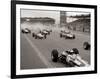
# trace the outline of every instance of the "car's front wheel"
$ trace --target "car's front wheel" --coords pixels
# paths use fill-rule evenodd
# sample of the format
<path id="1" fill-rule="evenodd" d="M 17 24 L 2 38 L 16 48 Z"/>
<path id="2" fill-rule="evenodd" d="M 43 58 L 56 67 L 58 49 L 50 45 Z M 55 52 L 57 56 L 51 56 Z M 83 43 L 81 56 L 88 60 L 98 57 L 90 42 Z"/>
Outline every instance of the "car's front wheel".
<path id="1" fill-rule="evenodd" d="M 51 58 L 53 62 L 57 62 L 58 58 L 58 52 L 55 48 L 51 53 Z"/>

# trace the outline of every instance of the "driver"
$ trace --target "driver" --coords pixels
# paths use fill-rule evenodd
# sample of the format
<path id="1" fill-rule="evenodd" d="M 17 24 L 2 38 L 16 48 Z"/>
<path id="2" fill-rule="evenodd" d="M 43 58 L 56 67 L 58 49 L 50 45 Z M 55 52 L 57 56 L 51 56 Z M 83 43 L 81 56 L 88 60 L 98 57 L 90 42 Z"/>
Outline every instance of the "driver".
<path id="1" fill-rule="evenodd" d="M 77 58 L 77 54 L 74 53 L 73 49 L 71 50 L 69 50 L 67 55 L 66 60 L 66 61 L 70 62 L 68 61 L 73 61 Z"/>

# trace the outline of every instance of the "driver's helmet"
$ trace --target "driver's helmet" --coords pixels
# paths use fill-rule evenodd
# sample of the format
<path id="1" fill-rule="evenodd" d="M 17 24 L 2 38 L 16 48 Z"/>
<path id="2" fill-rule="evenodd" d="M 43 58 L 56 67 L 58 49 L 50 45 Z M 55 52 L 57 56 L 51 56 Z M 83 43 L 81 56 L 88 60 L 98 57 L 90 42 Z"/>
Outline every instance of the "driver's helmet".
<path id="1" fill-rule="evenodd" d="M 71 50 L 68 50 L 65 52 L 71 55 L 74 53 L 73 49 L 69 49 Z"/>

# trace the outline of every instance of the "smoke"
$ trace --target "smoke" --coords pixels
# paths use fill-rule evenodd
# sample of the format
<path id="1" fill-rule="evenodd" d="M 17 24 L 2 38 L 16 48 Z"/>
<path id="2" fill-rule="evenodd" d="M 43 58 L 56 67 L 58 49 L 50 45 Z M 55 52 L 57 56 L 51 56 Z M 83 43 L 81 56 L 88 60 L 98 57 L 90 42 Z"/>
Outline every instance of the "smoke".
<path id="1" fill-rule="evenodd" d="M 27 28 L 34 32 L 39 32 L 41 30 L 46 29 L 50 29 L 52 26 L 53 28 L 53 26 L 49 24 L 50 25 L 48 25 L 41 23 L 37 22 L 39 23 L 26 22 L 25 22 L 21 24 L 21 29 L 23 29 Z"/>
<path id="2" fill-rule="evenodd" d="M 51 29 L 56 32 L 60 32 L 62 30 L 66 30 L 67 32 L 68 28 L 64 27 L 62 27 L 58 24 L 53 24 L 55 25 L 49 24 L 45 24 L 37 22 L 39 23 L 26 22 L 23 23 L 21 23 L 21 29 L 23 29 L 27 28 L 31 30 L 33 32 L 40 32 L 42 30 L 47 29 Z"/>

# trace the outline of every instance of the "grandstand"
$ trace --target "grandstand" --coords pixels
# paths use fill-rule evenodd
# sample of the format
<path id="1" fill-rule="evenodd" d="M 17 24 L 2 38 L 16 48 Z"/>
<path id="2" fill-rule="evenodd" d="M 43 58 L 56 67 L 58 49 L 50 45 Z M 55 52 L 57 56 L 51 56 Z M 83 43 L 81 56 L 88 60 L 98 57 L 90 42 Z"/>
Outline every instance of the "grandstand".
<path id="1" fill-rule="evenodd" d="M 69 29 L 77 31 L 88 32 L 90 32 L 90 18 L 83 18 L 76 20 L 72 22 L 68 23 L 68 29 Z"/>

